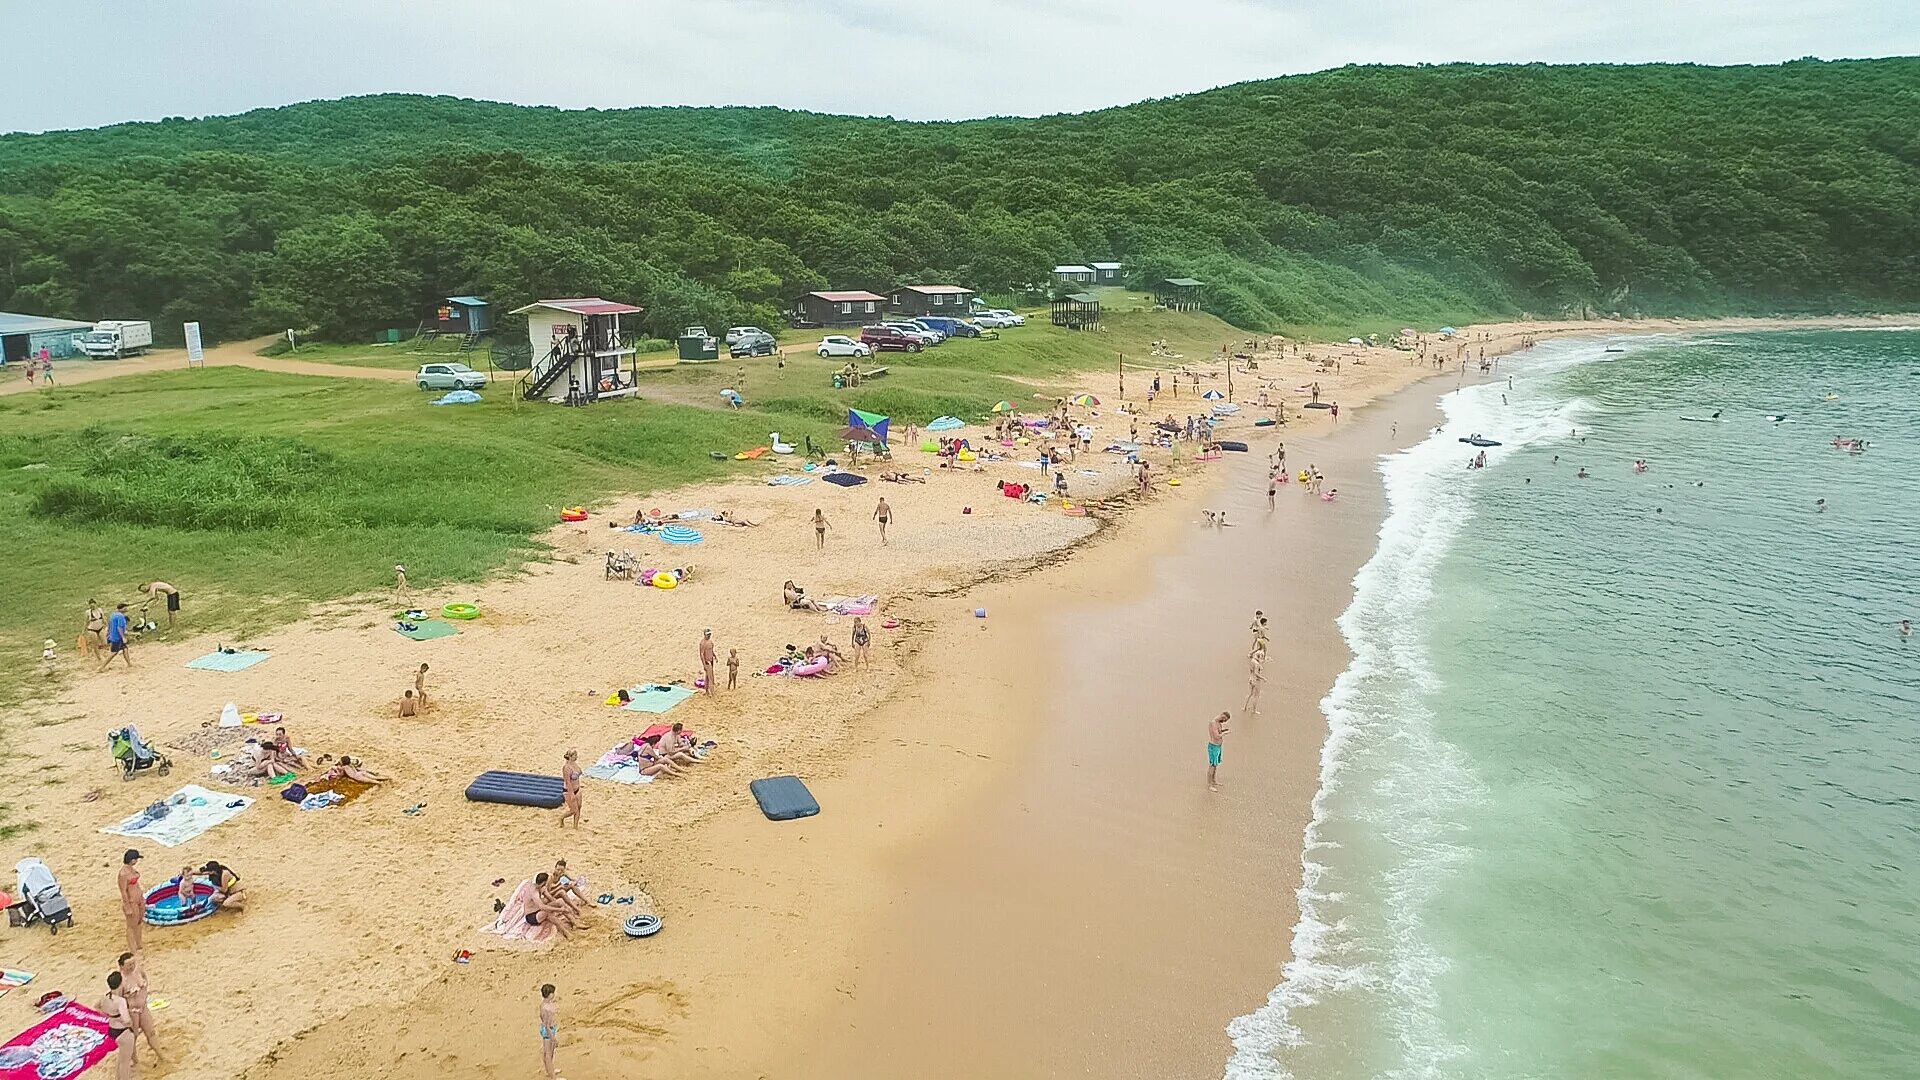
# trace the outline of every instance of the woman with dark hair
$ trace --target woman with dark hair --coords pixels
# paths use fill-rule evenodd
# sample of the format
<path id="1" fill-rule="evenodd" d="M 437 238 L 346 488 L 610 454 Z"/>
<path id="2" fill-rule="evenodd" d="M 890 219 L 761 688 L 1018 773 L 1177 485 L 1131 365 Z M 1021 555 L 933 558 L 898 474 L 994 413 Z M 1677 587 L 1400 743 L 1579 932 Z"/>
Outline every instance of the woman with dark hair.
<path id="1" fill-rule="evenodd" d="M 209 860 L 200 869 L 200 873 L 208 878 L 214 889 L 212 901 L 217 908 L 236 911 L 243 910 L 246 902 L 245 891 L 236 872 L 217 861 Z"/>
<path id="2" fill-rule="evenodd" d="M 107 975 L 108 992 L 95 1006 L 96 1010 L 107 1017 L 109 1026 L 109 1037 L 115 1046 L 116 1072 L 117 1080 L 130 1080 L 133 1074 L 133 1052 L 134 1040 L 131 1034 L 135 1024 L 121 990 L 123 980 L 119 970 Z"/>

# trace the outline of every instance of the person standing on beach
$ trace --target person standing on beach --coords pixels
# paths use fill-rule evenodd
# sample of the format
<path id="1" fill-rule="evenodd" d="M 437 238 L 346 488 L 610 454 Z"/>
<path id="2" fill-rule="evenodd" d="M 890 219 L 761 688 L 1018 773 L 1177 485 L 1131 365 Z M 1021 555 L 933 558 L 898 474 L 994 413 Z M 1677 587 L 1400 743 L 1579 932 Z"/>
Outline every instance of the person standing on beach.
<path id="1" fill-rule="evenodd" d="M 131 669 L 130 653 L 126 636 L 130 625 L 130 620 L 126 613 L 126 604 L 122 602 L 117 604 L 114 612 L 108 617 L 106 627 L 106 638 L 109 654 L 100 669 L 103 673 L 116 657 L 124 659 L 126 668 Z"/>
<path id="2" fill-rule="evenodd" d="M 1276 472 L 1270 472 L 1267 493 L 1267 498 L 1268 508 L 1271 513 L 1275 508 L 1275 502 L 1277 491 L 1277 478 L 1279 474 Z"/>
<path id="3" fill-rule="evenodd" d="M 1216 717 L 1209 721 L 1207 748 L 1209 765 L 1208 770 L 1208 782 L 1210 790 L 1218 791 L 1217 770 L 1222 762 L 1224 737 L 1229 733 L 1227 724 L 1230 719 L 1230 713 L 1223 711 Z"/>
<path id="4" fill-rule="evenodd" d="M 425 684 L 430 665 L 424 662 L 419 665 L 414 678 L 414 694 L 417 706 L 421 709 L 425 709 L 428 704 L 428 697 Z"/>
<path id="5" fill-rule="evenodd" d="M 851 633 L 851 642 L 853 649 L 853 667 L 857 669 L 864 665 L 870 665 L 869 653 L 870 639 L 870 630 L 860 616 L 854 616 Z"/>
<path id="6" fill-rule="evenodd" d="M 409 595 L 406 567 L 402 564 L 396 563 L 394 569 L 396 581 L 395 588 L 395 599 L 405 601 Z"/>
<path id="7" fill-rule="evenodd" d="M 728 686 L 729 690 L 736 689 L 740 662 L 737 649 L 730 648 L 727 663 L 729 671 Z"/>
<path id="8" fill-rule="evenodd" d="M 873 519 L 877 522 L 882 545 L 887 546 L 887 530 L 891 516 L 891 509 L 885 497 L 881 496 L 873 513 Z M 1043 472 L 1045 459 L 1043 455 Z"/>
<path id="9" fill-rule="evenodd" d="M 1338 402 L 1333 402 L 1330 407 L 1330 413 L 1333 421 L 1337 422 L 1339 418 L 1339 406 Z"/>
<path id="10" fill-rule="evenodd" d="M 563 806 L 559 821 L 560 826 L 564 828 L 565 821 L 572 816 L 578 830 L 583 824 L 583 801 L 582 782 L 583 772 L 577 764 L 578 751 L 571 748 L 564 753 L 561 774 L 563 786 Z"/>
<path id="11" fill-rule="evenodd" d="M 127 849 L 123 855 L 123 864 L 117 875 L 117 881 L 126 928 L 129 952 L 137 954 L 141 951 L 144 920 L 144 894 L 140 887 L 140 878 L 136 863 L 143 857 L 137 849 Z"/>
<path id="12" fill-rule="evenodd" d="M 717 653 L 712 638 L 712 629 L 704 629 L 699 646 L 699 657 L 704 676 L 704 692 L 709 696 L 716 694 L 716 669 Z"/>
<path id="13" fill-rule="evenodd" d="M 820 508 L 816 508 L 813 517 L 813 526 L 816 533 L 816 550 L 824 550 L 824 539 L 827 532 L 831 527 Z"/>
<path id="14" fill-rule="evenodd" d="M 149 982 L 137 955 L 131 952 L 120 954 L 118 961 L 118 971 L 122 981 L 122 994 L 126 1000 L 129 1016 L 136 1030 L 128 1033 L 128 1037 L 144 1036 L 158 1063 L 165 1060 L 155 1037 L 156 1028 L 149 1000 Z"/>
<path id="15" fill-rule="evenodd" d="M 540 987 L 541 1003 L 538 1008 L 538 1026 L 544 1075 L 549 1080 L 560 1080 L 555 1061 L 557 1048 L 558 1022 L 555 984 L 547 983 Z"/>
<path id="16" fill-rule="evenodd" d="M 1248 676 L 1249 684 L 1248 696 L 1243 710 L 1252 715 L 1257 715 L 1260 692 L 1265 680 L 1263 670 L 1267 654 L 1263 645 L 1257 645 L 1249 658 Z"/>
<path id="17" fill-rule="evenodd" d="M 181 603 L 181 594 L 177 588 L 164 581 L 153 581 L 141 587 L 141 591 L 149 595 L 148 604 L 163 594 L 166 599 L 166 609 L 168 616 L 167 625 L 169 629 L 173 628 Z"/>
<path id="18" fill-rule="evenodd" d="M 107 622 L 106 612 L 98 606 L 97 600 L 89 599 L 85 617 L 85 632 L 82 640 L 85 644 L 83 655 L 91 656 L 106 653 L 105 631 Z"/>

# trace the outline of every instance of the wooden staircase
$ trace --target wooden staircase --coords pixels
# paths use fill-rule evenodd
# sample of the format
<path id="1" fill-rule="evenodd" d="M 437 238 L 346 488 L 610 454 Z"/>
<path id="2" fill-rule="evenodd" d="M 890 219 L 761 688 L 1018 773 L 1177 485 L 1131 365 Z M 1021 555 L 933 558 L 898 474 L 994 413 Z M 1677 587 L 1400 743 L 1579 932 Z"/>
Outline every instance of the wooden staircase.
<path id="1" fill-rule="evenodd" d="M 571 368 L 572 355 L 563 354 L 556 347 L 530 366 L 520 381 L 523 388 L 523 397 L 527 400 L 538 400 L 566 372 Z"/>

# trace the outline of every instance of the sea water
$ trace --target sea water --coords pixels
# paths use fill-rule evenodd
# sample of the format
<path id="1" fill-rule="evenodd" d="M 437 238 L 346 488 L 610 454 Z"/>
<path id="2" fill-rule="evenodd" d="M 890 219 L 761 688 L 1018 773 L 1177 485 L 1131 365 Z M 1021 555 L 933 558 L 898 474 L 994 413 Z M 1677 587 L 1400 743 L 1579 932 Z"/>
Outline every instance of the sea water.
<path id="1" fill-rule="evenodd" d="M 1292 959 L 1265 1007 L 1234 1021 L 1228 1077 L 1894 1078 L 1920 1076 L 1920 646 L 1897 627 L 1920 611 L 1920 333 L 1824 331 L 1548 343 L 1500 363 L 1496 378 L 1446 396 L 1442 431 L 1382 463 L 1390 514 L 1341 624 L 1355 658 L 1322 705 L 1329 721 Z M 1478 470 L 1458 438 L 1476 432 L 1501 441 Z M 1869 440 L 1863 454 L 1833 448 L 1836 436 Z"/>

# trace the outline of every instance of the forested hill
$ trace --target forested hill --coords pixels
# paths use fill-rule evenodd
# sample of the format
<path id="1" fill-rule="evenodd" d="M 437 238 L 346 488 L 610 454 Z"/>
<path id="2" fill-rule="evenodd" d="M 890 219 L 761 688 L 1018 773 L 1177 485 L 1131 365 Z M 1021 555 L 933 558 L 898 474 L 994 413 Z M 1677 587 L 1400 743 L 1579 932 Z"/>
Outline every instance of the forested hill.
<path id="1" fill-rule="evenodd" d="M 1920 58 L 1730 68 L 1663 66 L 1346 68 L 1076 115 L 927 124 L 760 109 L 551 110 L 442 98 L 384 96 L 311 103 L 226 117 L 0 138 L 0 308 L 77 317 L 151 317 L 168 329 L 196 317 L 219 337 L 307 324 L 341 337 L 414 322 L 444 294 L 473 292 L 513 304 L 540 295 L 598 294 L 643 302 L 656 333 L 691 322 L 772 321 L 779 300 L 809 289 L 948 279 L 999 292 L 1042 283 L 1053 263 L 1122 258 L 1134 284 L 1177 272 L 1208 280 L 1210 308 L 1248 328 L 1576 310 L 1689 313 L 1920 308 Z"/>

